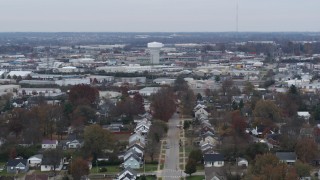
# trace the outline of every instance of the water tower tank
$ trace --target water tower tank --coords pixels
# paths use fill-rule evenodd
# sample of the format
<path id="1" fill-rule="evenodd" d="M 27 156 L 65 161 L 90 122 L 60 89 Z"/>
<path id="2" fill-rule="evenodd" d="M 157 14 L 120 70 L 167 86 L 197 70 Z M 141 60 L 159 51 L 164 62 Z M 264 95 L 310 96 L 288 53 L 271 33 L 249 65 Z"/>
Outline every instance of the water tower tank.
<path id="1" fill-rule="evenodd" d="M 150 52 L 150 58 L 151 64 L 159 64 L 160 56 L 160 50 L 163 46 L 163 44 L 158 42 L 152 42 L 148 43 L 148 48 Z"/>

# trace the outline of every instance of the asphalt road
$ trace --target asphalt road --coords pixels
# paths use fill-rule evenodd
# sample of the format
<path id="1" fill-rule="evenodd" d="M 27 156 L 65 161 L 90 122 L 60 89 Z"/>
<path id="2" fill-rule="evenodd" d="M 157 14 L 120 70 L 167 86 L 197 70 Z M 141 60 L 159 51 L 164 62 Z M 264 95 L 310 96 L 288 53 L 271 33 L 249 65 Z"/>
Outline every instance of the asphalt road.
<path id="1" fill-rule="evenodd" d="M 165 180 L 180 179 L 182 172 L 180 169 L 179 164 L 179 136 L 180 130 L 181 129 L 176 126 L 179 125 L 179 114 L 175 113 L 169 121 L 168 124 L 168 128 L 167 143 L 165 147 L 166 149 L 166 155 L 165 159 L 164 168 L 162 172 L 162 176 Z"/>

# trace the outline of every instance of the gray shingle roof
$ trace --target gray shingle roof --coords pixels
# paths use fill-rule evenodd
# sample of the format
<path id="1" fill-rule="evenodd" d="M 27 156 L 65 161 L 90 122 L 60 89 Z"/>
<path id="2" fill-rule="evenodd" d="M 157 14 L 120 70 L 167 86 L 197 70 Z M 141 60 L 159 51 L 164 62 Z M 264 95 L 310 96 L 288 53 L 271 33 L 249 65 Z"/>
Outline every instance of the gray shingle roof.
<path id="1" fill-rule="evenodd" d="M 278 159 L 283 161 L 288 160 L 296 160 L 297 158 L 296 153 L 294 152 L 276 152 L 276 157 L 277 155 Z"/>
<path id="2" fill-rule="evenodd" d="M 221 154 L 204 154 L 204 161 L 209 162 L 224 161 L 224 156 Z"/>

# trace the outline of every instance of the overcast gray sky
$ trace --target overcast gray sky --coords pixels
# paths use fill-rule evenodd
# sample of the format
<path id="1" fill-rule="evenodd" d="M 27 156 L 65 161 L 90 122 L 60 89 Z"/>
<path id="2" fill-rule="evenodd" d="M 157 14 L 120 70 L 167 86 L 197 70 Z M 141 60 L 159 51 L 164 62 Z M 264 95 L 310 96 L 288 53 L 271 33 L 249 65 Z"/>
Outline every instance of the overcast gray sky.
<path id="1" fill-rule="evenodd" d="M 37 32 L 41 31 L 56 32 L 79 32 L 83 31 L 108 32 L 185 32 L 193 32 L 197 31 L 206 32 L 213 32 L 236 31 L 236 0 L 0 0 L 0 32 L 21 32 L 28 31 Z M 320 31 L 320 0 L 239 0 L 239 31 Z"/>

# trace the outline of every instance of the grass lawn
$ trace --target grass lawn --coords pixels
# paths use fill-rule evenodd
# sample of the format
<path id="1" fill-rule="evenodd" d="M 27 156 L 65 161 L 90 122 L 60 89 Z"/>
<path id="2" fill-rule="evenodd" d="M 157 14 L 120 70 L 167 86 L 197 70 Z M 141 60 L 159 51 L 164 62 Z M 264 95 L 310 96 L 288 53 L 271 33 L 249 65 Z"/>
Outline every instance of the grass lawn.
<path id="1" fill-rule="evenodd" d="M 179 148 L 179 152 L 182 153 L 183 153 L 183 148 Z"/>
<path id="2" fill-rule="evenodd" d="M 117 134 L 114 136 L 115 140 L 116 140 L 124 142 L 128 142 L 128 140 L 131 135 L 130 133 L 126 134 Z"/>
<path id="3" fill-rule="evenodd" d="M 150 172 L 157 171 L 158 164 L 146 164 L 145 166 L 146 166 L 145 168 L 145 172 Z M 142 169 L 139 169 L 139 172 L 144 172 L 144 168 L 140 168 Z"/>
<path id="4" fill-rule="evenodd" d="M 190 155 L 188 154 L 195 148 L 188 146 L 187 147 L 186 145 L 185 150 L 186 155 Z"/>
<path id="5" fill-rule="evenodd" d="M 21 177 L 20 178 L 24 176 L 26 174 L 24 173 L 19 173 L 18 175 L 14 173 L 7 173 L 6 169 L 2 170 L 4 171 L 0 171 L 0 177 L 6 177 L 4 176 L 11 177 L 15 177 L 13 176 L 17 177 Z"/>
<path id="6" fill-rule="evenodd" d="M 115 165 L 113 166 L 99 166 L 99 170 L 100 169 L 104 167 L 108 169 L 107 170 L 106 172 L 101 172 L 97 171 L 97 167 L 92 167 L 92 170 L 91 168 L 90 173 L 99 173 L 112 174 L 116 174 L 120 172 L 121 172 L 121 167 L 120 169 L 119 165 Z"/>
<path id="7" fill-rule="evenodd" d="M 201 180 L 205 179 L 205 176 L 188 176 L 187 175 L 186 180 Z"/>
<path id="8" fill-rule="evenodd" d="M 204 165 L 202 164 L 198 164 L 196 167 L 197 171 L 204 171 Z"/>
<path id="9" fill-rule="evenodd" d="M 157 180 L 157 177 L 155 176 L 146 176 L 146 180 Z"/>
<path id="10" fill-rule="evenodd" d="M 164 164 L 160 164 L 160 170 L 163 170 L 164 168 Z"/>

